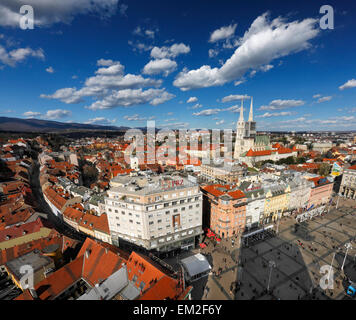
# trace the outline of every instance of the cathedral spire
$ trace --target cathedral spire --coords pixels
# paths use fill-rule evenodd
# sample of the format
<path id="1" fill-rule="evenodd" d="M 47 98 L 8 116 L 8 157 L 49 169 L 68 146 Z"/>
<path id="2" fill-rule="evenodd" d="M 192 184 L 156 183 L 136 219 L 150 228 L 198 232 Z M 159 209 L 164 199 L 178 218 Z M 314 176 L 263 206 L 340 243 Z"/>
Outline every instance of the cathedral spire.
<path id="1" fill-rule="evenodd" d="M 248 121 L 251 122 L 253 122 L 253 98 L 251 95 L 251 101 L 250 110 L 249 117 Z"/>
<path id="2" fill-rule="evenodd" d="M 243 107 L 243 99 L 242 97 L 241 102 L 240 115 L 239 122 L 244 122 Z"/>

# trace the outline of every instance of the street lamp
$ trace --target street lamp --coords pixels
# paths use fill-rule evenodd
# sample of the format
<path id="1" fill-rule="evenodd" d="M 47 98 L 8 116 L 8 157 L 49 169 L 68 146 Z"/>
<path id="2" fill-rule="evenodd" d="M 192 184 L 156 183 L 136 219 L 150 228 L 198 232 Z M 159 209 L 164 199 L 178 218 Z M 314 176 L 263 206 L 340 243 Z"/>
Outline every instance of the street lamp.
<path id="1" fill-rule="evenodd" d="M 336 205 L 336 209 L 338 209 L 339 199 L 340 201 L 340 196 L 338 193 L 338 199 Z"/>
<path id="2" fill-rule="evenodd" d="M 278 219 L 277 222 L 277 228 L 276 233 L 278 236 L 279 227 L 280 219 L 276 218 Z"/>
<path id="3" fill-rule="evenodd" d="M 269 261 L 270 270 L 268 282 L 267 291 L 269 292 L 270 283 L 272 271 L 273 268 L 276 267 L 276 263 L 272 260 Z"/>
<path id="4" fill-rule="evenodd" d="M 349 249 L 352 248 L 351 242 L 350 242 L 345 245 L 346 249 L 346 251 L 345 255 L 341 269 L 342 270 L 343 270 L 345 263 L 347 255 Z"/>
<path id="5" fill-rule="evenodd" d="M 331 271 L 333 268 L 333 263 L 335 258 L 336 252 L 334 252 L 332 260 L 330 266 L 329 272 L 328 283 L 330 283 L 330 279 Z"/>

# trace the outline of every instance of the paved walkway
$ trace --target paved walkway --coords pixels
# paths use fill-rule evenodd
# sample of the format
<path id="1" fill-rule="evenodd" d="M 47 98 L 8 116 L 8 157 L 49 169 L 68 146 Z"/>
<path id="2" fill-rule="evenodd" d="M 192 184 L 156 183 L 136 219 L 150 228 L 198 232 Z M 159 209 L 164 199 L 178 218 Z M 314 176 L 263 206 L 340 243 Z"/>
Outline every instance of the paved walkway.
<path id="1" fill-rule="evenodd" d="M 356 242 L 352 239 L 356 238 L 356 212 L 355 207 L 356 203 L 340 200 L 338 211 L 334 207 L 325 217 L 317 217 L 307 222 L 307 229 L 311 239 L 306 241 L 294 233 L 295 218 L 289 217 L 281 221 L 278 235 L 248 248 L 239 249 L 231 247 L 231 242 L 225 239 L 214 247 L 210 240 L 205 241 L 209 246 L 200 252 L 211 255 L 213 271 L 205 286 L 215 286 L 204 291 L 203 299 L 216 299 L 216 297 L 228 299 L 346 299 L 343 281 L 344 273 L 340 270 L 345 254 L 345 244 L 351 241 L 354 248 L 349 250 L 344 270 L 355 270 L 354 263 L 356 252 Z M 333 265 L 334 269 L 334 289 L 321 290 L 319 284 L 324 275 L 320 273 L 320 268 L 325 265 L 330 265 L 334 253 L 336 253 Z M 270 272 L 269 261 L 273 260 L 276 264 L 271 273 L 270 292 L 266 290 Z M 241 282 L 241 286 L 236 286 L 237 282 Z"/>

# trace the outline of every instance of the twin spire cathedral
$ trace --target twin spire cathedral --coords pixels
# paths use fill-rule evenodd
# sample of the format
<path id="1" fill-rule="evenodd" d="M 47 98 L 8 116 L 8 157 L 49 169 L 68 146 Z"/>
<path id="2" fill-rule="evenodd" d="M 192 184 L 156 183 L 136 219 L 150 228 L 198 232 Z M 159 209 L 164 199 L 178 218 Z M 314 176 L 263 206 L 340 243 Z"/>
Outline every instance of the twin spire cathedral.
<path id="1" fill-rule="evenodd" d="M 245 122 L 244 119 L 243 98 L 241 101 L 240 116 L 237 125 L 236 137 L 234 153 L 234 159 L 238 159 L 246 152 L 251 149 L 257 149 L 255 148 L 261 149 L 262 146 L 256 145 L 256 122 L 253 121 L 253 99 L 251 96 L 251 100 L 250 111 L 248 121 Z M 263 145 L 263 150 L 265 147 Z"/>

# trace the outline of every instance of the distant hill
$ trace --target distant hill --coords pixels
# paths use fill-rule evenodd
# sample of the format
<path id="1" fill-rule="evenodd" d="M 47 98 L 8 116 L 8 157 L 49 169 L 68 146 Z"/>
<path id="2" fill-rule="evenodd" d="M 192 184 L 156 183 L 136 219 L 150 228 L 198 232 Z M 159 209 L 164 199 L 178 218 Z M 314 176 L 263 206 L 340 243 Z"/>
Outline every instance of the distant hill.
<path id="1" fill-rule="evenodd" d="M 129 127 L 106 126 L 100 125 L 89 124 L 71 123 L 65 123 L 56 121 L 33 119 L 25 119 L 4 117 L 0 117 L 0 131 L 17 132 L 47 132 L 70 131 L 100 130 L 117 131 L 121 131 L 129 129 Z"/>

